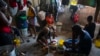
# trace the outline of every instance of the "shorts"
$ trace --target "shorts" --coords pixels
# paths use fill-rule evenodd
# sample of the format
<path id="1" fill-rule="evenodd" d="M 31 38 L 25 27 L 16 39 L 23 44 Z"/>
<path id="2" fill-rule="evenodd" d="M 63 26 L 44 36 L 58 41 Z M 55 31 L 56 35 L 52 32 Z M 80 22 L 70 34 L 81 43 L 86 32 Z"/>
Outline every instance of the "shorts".
<path id="1" fill-rule="evenodd" d="M 30 23 L 28 24 L 34 25 L 34 17 L 29 17 L 28 22 Z"/>

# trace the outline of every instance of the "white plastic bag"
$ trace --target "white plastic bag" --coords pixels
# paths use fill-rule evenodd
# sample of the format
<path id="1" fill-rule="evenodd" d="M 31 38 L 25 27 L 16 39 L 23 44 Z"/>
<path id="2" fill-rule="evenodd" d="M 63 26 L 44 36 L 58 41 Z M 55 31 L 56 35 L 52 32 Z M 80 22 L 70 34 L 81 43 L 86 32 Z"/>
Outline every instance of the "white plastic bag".
<path id="1" fill-rule="evenodd" d="M 38 22 L 37 17 L 34 17 L 34 25 L 36 26 L 40 26 Z"/>
<path id="2" fill-rule="evenodd" d="M 12 16 L 15 16 L 17 14 L 18 10 L 18 6 L 13 8 L 11 7 L 9 7 L 10 11 Z"/>
<path id="3" fill-rule="evenodd" d="M 59 14 L 60 13 L 64 12 L 64 6 L 59 6 L 58 9 Z"/>

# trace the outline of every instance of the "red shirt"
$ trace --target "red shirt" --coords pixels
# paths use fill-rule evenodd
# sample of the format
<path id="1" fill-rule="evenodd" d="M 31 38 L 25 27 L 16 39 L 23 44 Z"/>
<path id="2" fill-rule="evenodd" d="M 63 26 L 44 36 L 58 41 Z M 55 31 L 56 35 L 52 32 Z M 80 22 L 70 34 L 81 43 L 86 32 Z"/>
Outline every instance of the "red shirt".
<path id="1" fill-rule="evenodd" d="M 52 16 L 48 16 L 47 15 L 46 20 L 48 24 L 53 24 L 54 22 L 54 17 Z"/>
<path id="2" fill-rule="evenodd" d="M 11 29 L 9 25 L 8 27 L 5 23 L 5 21 L 4 23 L 1 19 L 0 24 L 0 32 L 9 33 L 11 33 Z"/>
<path id="3" fill-rule="evenodd" d="M 11 28 L 8 26 L 0 26 L 0 32 L 9 33 L 11 33 Z"/>

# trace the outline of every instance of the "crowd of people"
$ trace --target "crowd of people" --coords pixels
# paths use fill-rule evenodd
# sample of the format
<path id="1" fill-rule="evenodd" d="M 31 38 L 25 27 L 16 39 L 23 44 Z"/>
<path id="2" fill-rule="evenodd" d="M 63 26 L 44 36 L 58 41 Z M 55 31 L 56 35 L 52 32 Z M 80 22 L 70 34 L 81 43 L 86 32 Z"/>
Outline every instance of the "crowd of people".
<path id="1" fill-rule="evenodd" d="M 53 13 L 49 12 L 45 12 L 40 10 L 37 14 L 36 11 L 34 7 L 33 7 L 31 2 L 29 1 L 27 1 L 25 0 L 25 4 L 24 4 L 21 6 L 21 4 L 19 0 L 19 2 L 14 0 L 11 0 L 11 2 L 14 2 L 12 3 L 10 4 L 8 3 L 9 1 L 0 0 L 0 20 L 1 18 L 0 23 L 0 54 L 3 49 L 4 51 L 4 46 L 11 45 L 9 46 L 14 46 L 14 42 L 13 42 L 15 38 L 14 38 L 16 34 L 17 37 L 21 37 L 21 38 L 24 42 L 21 30 L 24 29 L 29 29 L 25 31 L 27 32 L 27 31 L 31 34 L 27 36 L 26 37 L 30 36 L 34 38 L 34 39 L 37 39 L 37 43 L 38 43 L 44 47 L 47 47 L 48 46 L 48 42 L 47 39 L 50 39 L 50 43 L 52 42 L 51 37 L 52 35 L 52 39 L 56 39 L 54 38 L 57 37 L 56 30 L 55 21 L 56 23 L 55 18 L 56 18 Z M 92 46 L 92 42 L 91 40 L 93 39 L 94 35 L 95 27 L 96 27 L 95 23 L 91 22 L 93 21 L 93 17 L 92 16 L 88 16 L 87 18 L 88 24 L 87 23 L 84 29 L 83 29 L 78 25 L 75 24 L 72 28 L 72 38 L 74 39 L 78 38 L 79 40 L 78 49 L 79 47 L 79 52 L 82 53 L 86 54 L 88 56 L 90 52 Z M 10 6 L 13 4 L 15 4 L 15 6 L 18 6 L 18 9 L 14 7 L 15 8 L 15 10 L 16 11 L 12 12 L 13 10 L 13 9 L 11 11 L 8 9 L 13 8 L 13 7 Z M 26 5 L 28 9 L 28 13 L 26 15 L 26 11 L 21 9 L 24 8 L 22 6 L 24 6 Z M 73 9 L 73 10 L 72 15 L 74 16 L 73 14 L 75 14 L 77 9 L 75 5 L 75 12 L 74 10 L 72 5 L 70 9 Z M 14 21 L 15 23 L 14 27 L 12 24 L 13 24 L 12 21 L 14 20 L 16 21 Z M 76 18 L 78 18 L 77 14 L 75 17 Z M 18 12 L 16 12 L 17 9 Z M 78 19 L 75 21 L 76 22 Z M 39 32 L 38 34 L 36 33 Z M 33 36 L 34 33 L 34 37 Z"/>
<path id="2" fill-rule="evenodd" d="M 20 37 L 24 42 L 24 37 L 29 37 L 33 37 L 33 39 L 37 39 L 37 42 L 43 45 L 44 48 L 44 43 L 46 47 L 47 43 L 47 39 L 49 38 L 51 42 L 51 36 L 53 36 L 53 40 L 56 36 L 56 33 L 55 35 L 56 29 L 55 24 L 54 17 L 52 13 L 48 12 L 45 13 L 44 11 L 39 11 L 37 14 L 35 8 L 33 7 L 31 2 L 29 1 L 24 0 L 26 1 L 24 5 L 22 6 L 25 6 L 29 9 L 28 10 L 26 15 L 26 10 L 23 10 L 24 7 L 22 8 L 20 2 L 12 0 L 8 1 L 0 0 L 0 20 L 1 18 L 0 23 L 0 36 L 1 36 L 0 38 L 0 54 L 2 50 L 1 49 L 4 49 L 4 46 L 10 45 L 13 46 L 15 45 L 14 40 L 17 38 L 15 37 Z M 25 31 L 24 34 L 25 35 L 25 32 L 28 32 L 29 32 L 29 36 L 28 33 L 27 34 L 26 36 L 22 37 L 24 36 L 22 36 L 23 34 L 22 30 L 25 29 L 27 30 L 23 30 Z M 12 9 L 14 5 L 18 6 L 17 9 L 13 9 Z M 37 32 L 40 32 L 38 35 Z M 17 5 L 20 4 L 19 6 Z M 22 9 L 20 9 L 21 7 Z M 34 33 L 34 37 L 33 35 Z M 13 3 L 10 3 L 11 2 Z M 13 10 L 10 10 L 11 9 Z M 16 11 L 17 10 L 17 13 Z"/>

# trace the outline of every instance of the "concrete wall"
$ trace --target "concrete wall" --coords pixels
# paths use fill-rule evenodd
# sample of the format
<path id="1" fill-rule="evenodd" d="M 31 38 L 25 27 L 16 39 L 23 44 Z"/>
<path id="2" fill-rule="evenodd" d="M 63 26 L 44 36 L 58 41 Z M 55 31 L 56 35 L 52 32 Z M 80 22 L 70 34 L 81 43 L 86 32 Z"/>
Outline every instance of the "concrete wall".
<path id="1" fill-rule="evenodd" d="M 79 24 L 84 25 L 88 24 L 87 23 L 87 17 L 90 15 L 94 16 L 95 12 L 95 8 L 87 6 L 82 9 L 78 10 L 79 18 Z M 59 18 L 58 16 L 60 22 L 64 23 L 63 24 L 63 25 L 62 29 L 65 30 L 72 30 L 68 28 L 70 27 L 71 28 L 73 24 L 70 18 L 71 13 L 67 7 L 66 6 L 65 11 L 62 16 L 61 14 Z M 99 20 L 100 17 L 100 13 L 98 18 Z"/>
<path id="2" fill-rule="evenodd" d="M 32 0 L 33 6 L 35 7 L 39 5 L 40 1 L 41 0 Z"/>
<path id="3" fill-rule="evenodd" d="M 86 7 L 78 11 L 79 13 L 79 23 L 83 25 L 87 24 L 87 18 L 90 14 L 91 15 L 94 17 L 95 11 L 96 9 L 92 7 L 86 6 Z"/>

